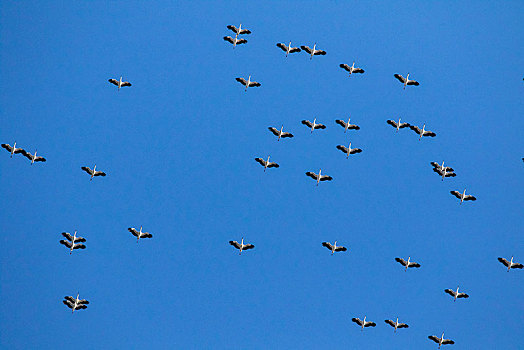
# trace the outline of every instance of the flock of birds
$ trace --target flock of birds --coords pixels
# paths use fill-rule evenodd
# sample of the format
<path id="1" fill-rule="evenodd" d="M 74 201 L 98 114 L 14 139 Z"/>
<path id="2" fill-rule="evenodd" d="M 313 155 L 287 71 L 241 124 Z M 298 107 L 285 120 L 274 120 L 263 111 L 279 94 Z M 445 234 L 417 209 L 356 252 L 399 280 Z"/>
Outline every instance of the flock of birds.
<path id="1" fill-rule="evenodd" d="M 437 133 L 427 130 L 425 123 L 421 128 L 406 122 L 401 122 L 400 118 L 396 121 L 387 119 L 387 123 L 397 130 L 408 128 L 415 132 L 419 137 L 419 141 L 424 137 L 435 137 Z M 62 232 L 63 239 L 58 242 L 63 245 L 69 250 L 69 254 L 78 249 L 86 249 L 86 239 L 77 235 L 76 230 L 73 235 L 67 232 Z M 305 51 L 311 58 L 318 55 L 326 55 L 326 51 L 317 49 L 316 42 L 312 49 L 308 46 L 293 47 L 290 41 L 287 45 L 283 43 L 277 43 L 276 46 L 286 53 L 286 57 L 290 54 Z M 33 163 L 38 162 L 46 162 L 46 158 L 37 155 L 37 149 L 33 154 L 17 146 L 16 140 L 13 145 L 5 144 L 0 145 L 10 153 L 11 158 L 17 154 L 21 154 Z M 235 33 L 235 37 L 227 36 L 222 38 L 232 44 L 234 49 L 237 45 L 246 44 L 247 40 L 238 36 L 252 33 L 245 28 L 241 24 L 237 27 L 229 24 L 227 28 Z M 68 296 L 64 297 L 63 303 L 74 312 L 76 310 L 86 309 L 89 302 L 85 299 L 79 299 L 79 293 L 76 297 Z M 442 179 L 457 176 L 453 168 L 447 166 L 443 163 L 431 162 L 433 169 Z M 310 171 L 304 173 L 315 181 L 317 186 L 320 182 L 334 180 L 331 176 L 322 173 L 322 168 L 317 173 Z M 267 129 L 277 137 L 277 142 L 284 138 L 294 138 L 293 134 L 284 130 L 282 125 L 279 129 L 271 126 Z M 345 154 L 347 159 L 351 155 L 362 153 L 362 148 L 352 148 L 352 142 L 347 146 L 337 144 L 336 148 Z M 240 256 L 242 252 L 255 248 L 253 244 L 244 243 L 243 236 L 240 242 L 229 240 L 229 244 L 239 251 Z M 410 79 L 409 73 L 404 77 L 398 73 L 393 75 L 402 84 L 404 89 L 408 86 L 420 86 L 418 81 Z M 459 200 L 461 205 L 463 201 L 476 201 L 476 196 L 466 194 L 466 188 L 461 192 L 454 190 L 449 192 Z M 301 121 L 312 133 L 316 130 L 326 129 L 326 125 L 319 123 L 315 117 L 313 121 L 305 120 Z M 322 242 L 322 246 L 328 249 L 332 255 L 336 252 L 346 252 L 348 248 L 338 245 L 336 240 L 333 244 L 329 242 Z M 264 172 L 269 168 L 279 168 L 279 163 L 271 162 L 269 154 L 266 159 L 258 157 L 254 160 L 264 167 Z M 92 169 L 86 166 L 80 168 L 89 175 L 91 180 L 95 177 L 105 177 L 106 173 L 97 169 L 95 164 Z M 509 261 L 499 256 L 498 260 L 506 267 L 508 272 L 512 269 L 522 269 L 523 265 L 513 261 L 513 256 Z M 341 126 L 345 133 L 349 130 L 360 130 L 359 126 L 351 123 L 351 118 L 346 121 L 338 119 L 334 122 Z M 143 231 L 141 226 L 139 230 L 132 227 L 128 228 L 129 232 L 137 238 L 137 244 L 141 238 L 152 238 L 152 234 Z M 411 261 L 411 256 L 406 260 L 398 257 L 394 260 L 402 265 L 406 271 L 410 268 L 419 268 L 421 264 Z M 444 292 L 450 295 L 454 301 L 463 298 L 469 298 L 468 294 L 459 291 L 459 286 L 455 290 L 445 288 Z M 351 66 L 343 63 L 338 66 L 351 74 L 364 74 L 364 69 L 355 66 L 355 62 Z M 247 80 L 241 77 L 235 79 L 244 86 L 246 92 L 249 87 L 258 87 L 262 85 L 258 82 L 253 81 L 249 75 Z M 366 315 L 362 320 L 358 318 L 352 318 L 353 322 L 360 326 L 362 330 L 368 327 L 376 327 L 375 323 L 367 320 Z M 400 323 L 398 317 L 394 320 L 388 319 L 383 321 L 395 330 L 410 327 L 405 323 Z M 454 344 L 453 340 L 445 339 L 443 334 L 439 337 L 432 335 L 427 337 L 439 345 Z M 130 82 L 124 81 L 121 76 L 119 80 L 111 78 L 107 81 L 119 88 L 132 86 Z"/>

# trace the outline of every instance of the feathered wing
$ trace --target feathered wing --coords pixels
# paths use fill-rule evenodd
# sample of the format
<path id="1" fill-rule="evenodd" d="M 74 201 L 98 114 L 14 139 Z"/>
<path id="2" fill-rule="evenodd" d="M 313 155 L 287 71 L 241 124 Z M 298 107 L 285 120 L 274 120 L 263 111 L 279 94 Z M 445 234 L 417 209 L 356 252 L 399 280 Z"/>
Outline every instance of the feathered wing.
<path id="1" fill-rule="evenodd" d="M 124 82 L 122 82 L 121 87 L 132 86 L 132 84 L 130 82 L 126 81 Z"/>
<path id="2" fill-rule="evenodd" d="M 38 156 L 34 158 L 34 161 L 37 162 L 46 162 L 46 158 L 45 158 L 41 156 Z"/>
<path id="3" fill-rule="evenodd" d="M 138 237 L 139 233 L 139 231 L 138 231 L 134 228 L 128 228 L 128 231 L 131 233 L 136 237 Z"/>
<path id="4" fill-rule="evenodd" d="M 462 194 L 460 192 L 456 191 L 450 191 L 450 193 L 459 199 L 462 199 Z"/>
<path id="5" fill-rule="evenodd" d="M 524 266 L 523 264 L 519 263 L 513 263 L 511 267 L 513 268 L 522 269 Z"/>
<path id="6" fill-rule="evenodd" d="M 450 289 L 445 289 L 444 292 L 454 297 L 455 297 L 455 293 L 456 295 L 455 291 L 454 291 Z"/>
<path id="7" fill-rule="evenodd" d="M 238 28 L 236 26 L 232 25 L 228 25 L 227 28 L 234 32 L 236 34 L 238 34 Z"/>
<path id="8" fill-rule="evenodd" d="M 106 173 L 102 171 L 96 171 L 94 174 L 94 176 L 100 176 L 105 177 L 106 175 Z"/>
<path id="9" fill-rule="evenodd" d="M 249 87 L 257 87 L 261 86 L 261 84 L 255 81 L 251 81 L 249 84 Z"/>
<path id="10" fill-rule="evenodd" d="M 349 65 L 345 64 L 340 64 L 339 67 L 349 72 L 351 72 L 351 67 Z"/>
<path id="11" fill-rule="evenodd" d="M 506 266 L 507 267 L 509 267 L 510 264 L 509 261 L 504 258 L 499 257 L 498 260 L 500 262 Z"/>
<path id="12" fill-rule="evenodd" d="M 464 201 L 475 201 L 476 199 L 476 197 L 472 195 L 467 195 L 464 197 Z"/>
<path id="13" fill-rule="evenodd" d="M 84 249 L 87 247 L 83 244 L 74 244 L 73 249 Z"/>
<path id="14" fill-rule="evenodd" d="M 228 36 L 224 36 L 223 39 L 225 41 L 227 41 L 231 43 L 232 44 L 234 44 L 234 39 L 232 37 Z"/>
<path id="15" fill-rule="evenodd" d="M 410 85 L 419 86 L 419 83 L 417 81 L 413 80 L 408 80 L 407 85 Z"/>
<path id="16" fill-rule="evenodd" d="M 326 55 L 326 51 L 322 50 L 315 50 L 314 55 Z"/>
<path id="17" fill-rule="evenodd" d="M 301 123 L 309 127 L 310 128 L 314 125 L 308 120 L 302 120 Z"/>
<path id="18" fill-rule="evenodd" d="M 1 144 L 1 147 L 5 149 L 9 152 L 11 153 L 13 149 L 9 144 Z"/>
<path id="19" fill-rule="evenodd" d="M 387 120 L 387 123 L 395 128 L 397 128 L 397 123 L 395 121 L 391 120 Z"/>
<path id="20" fill-rule="evenodd" d="M 457 298 L 469 298 L 469 295 L 466 293 L 458 293 Z"/>
<path id="21" fill-rule="evenodd" d="M 236 78 L 235 80 L 239 82 L 243 85 L 245 86 L 247 85 L 247 81 L 243 78 Z"/>
<path id="22" fill-rule="evenodd" d="M 433 335 L 429 336 L 428 335 L 428 339 L 432 340 L 437 343 L 440 343 L 440 338 L 437 337 Z"/>
<path id="23" fill-rule="evenodd" d="M 229 241 L 229 244 L 233 246 L 237 249 L 240 249 L 241 246 L 240 245 L 237 241 Z"/>
<path id="24" fill-rule="evenodd" d="M 64 240 L 60 240 L 59 243 L 66 246 L 66 247 L 71 248 L 72 244 L 70 241 Z"/>
<path id="25" fill-rule="evenodd" d="M 332 245 L 328 242 L 323 242 L 322 245 L 323 246 L 329 249 L 330 250 L 334 249 L 333 248 Z"/>
<path id="26" fill-rule="evenodd" d="M 108 82 L 109 82 L 117 86 L 118 86 L 119 82 L 118 80 L 114 79 L 109 79 Z"/>
<path id="27" fill-rule="evenodd" d="M 63 232 L 61 233 L 63 237 L 64 237 L 70 241 L 73 241 L 73 236 L 69 235 L 71 234 L 67 232 Z"/>
<path id="28" fill-rule="evenodd" d="M 267 167 L 270 168 L 274 168 L 272 167 L 276 168 L 279 168 L 279 164 L 274 162 L 269 162 Z"/>
<path id="29" fill-rule="evenodd" d="M 396 257 L 398 258 L 395 258 L 395 261 L 399 262 L 402 266 L 406 266 L 407 264 L 407 263 L 404 259 L 400 258 Z"/>
<path id="30" fill-rule="evenodd" d="M 364 326 L 365 327 L 374 327 L 377 325 L 373 322 L 369 322 L 367 320 Z"/>
<path id="31" fill-rule="evenodd" d="M 237 45 L 244 44 L 248 42 L 247 40 L 242 38 L 243 39 L 237 39 Z"/>
<path id="32" fill-rule="evenodd" d="M 341 145 L 338 145 L 335 147 L 344 153 L 347 154 L 348 150 L 345 146 Z"/>
<path id="33" fill-rule="evenodd" d="M 154 236 L 148 232 L 142 232 L 141 237 L 142 238 L 151 238 Z"/>
<path id="34" fill-rule="evenodd" d="M 81 168 L 81 169 L 88 173 L 90 175 L 92 175 L 93 171 L 88 167 L 84 167 L 86 166 L 82 167 Z"/>
<path id="35" fill-rule="evenodd" d="M 347 248 L 343 246 L 336 246 L 338 247 L 334 250 L 338 252 L 341 251 L 347 251 Z"/>
<path id="36" fill-rule="evenodd" d="M 407 324 L 403 323 L 399 323 L 397 327 L 398 328 L 409 328 L 409 326 Z"/>
<path id="37" fill-rule="evenodd" d="M 74 307 L 74 302 L 72 302 L 68 300 L 63 300 L 63 303 L 71 309 Z"/>
<path id="38" fill-rule="evenodd" d="M 361 74 L 365 72 L 362 68 L 356 68 L 356 66 L 353 70 L 353 73 L 361 73 Z"/>
<path id="39" fill-rule="evenodd" d="M 326 129 L 326 126 L 322 124 L 315 124 L 314 130 L 315 129 Z"/>
<path id="40" fill-rule="evenodd" d="M 414 262 L 410 262 L 408 267 L 420 268 L 418 267 L 422 266 L 418 263 Z"/>
<path id="41" fill-rule="evenodd" d="M 308 176 L 314 179 L 315 180 L 317 180 L 317 174 L 316 174 L 313 172 L 307 172 L 305 173 L 307 177 Z"/>
<path id="42" fill-rule="evenodd" d="M 288 46 L 282 43 L 277 43 L 276 46 L 280 48 L 285 52 L 287 52 L 288 48 Z"/>
<path id="43" fill-rule="evenodd" d="M 89 300 L 88 302 L 86 299 L 82 299 L 78 301 L 78 304 L 85 305 L 89 304 Z"/>
<path id="44" fill-rule="evenodd" d="M 362 326 L 362 321 L 358 318 L 352 318 L 352 321 L 360 326 Z"/>
<path id="45" fill-rule="evenodd" d="M 320 181 L 331 181 L 333 178 L 330 176 L 326 175 L 322 175 L 320 178 Z"/>
<path id="46" fill-rule="evenodd" d="M 264 159 L 260 158 L 255 158 L 255 161 L 262 165 L 262 166 L 266 166 L 266 161 Z"/>
<path id="47" fill-rule="evenodd" d="M 394 77 L 400 81 L 400 82 L 404 84 L 405 83 L 405 79 L 402 75 L 398 74 L 394 74 Z"/>
<path id="48" fill-rule="evenodd" d="M 309 54 L 313 53 L 312 52 L 312 49 L 310 47 L 303 45 L 301 47 L 302 51 L 303 50 Z"/>
<path id="49" fill-rule="evenodd" d="M 340 125 L 344 128 L 346 128 L 346 124 L 347 125 L 345 121 L 341 120 L 335 120 L 336 123 Z"/>
<path id="50" fill-rule="evenodd" d="M 396 325 L 394 321 L 390 320 L 385 320 L 385 324 L 386 323 L 391 326 L 394 327 L 396 326 L 394 325 Z"/>
<path id="51" fill-rule="evenodd" d="M 296 47 L 292 47 L 291 49 L 290 47 L 289 53 L 293 53 L 300 52 L 301 50 L 300 48 Z"/>
<path id="52" fill-rule="evenodd" d="M 410 124 L 410 129 L 416 132 L 416 133 L 420 135 L 422 132 L 422 131 L 419 127 L 411 125 Z"/>
<path id="53" fill-rule="evenodd" d="M 279 136 L 280 132 L 280 131 L 273 127 L 268 127 L 268 131 L 269 129 L 275 136 Z"/>
<path id="54" fill-rule="evenodd" d="M 434 132 L 425 130 L 423 136 L 430 137 L 434 137 L 436 136 L 436 132 L 435 134 Z"/>
<path id="55" fill-rule="evenodd" d="M 254 247 L 254 245 L 252 244 L 246 244 L 245 246 L 244 244 L 243 250 L 247 250 L 255 248 Z"/>
<path id="56" fill-rule="evenodd" d="M 291 138 L 295 136 L 292 133 L 288 132 L 283 132 L 281 136 L 281 138 Z"/>
<path id="57" fill-rule="evenodd" d="M 444 339 L 442 342 L 443 345 L 452 344 L 454 344 L 454 341 L 449 339 Z"/>
<path id="58" fill-rule="evenodd" d="M 363 151 L 359 148 L 354 148 L 350 151 L 350 155 L 351 154 L 361 153 Z"/>

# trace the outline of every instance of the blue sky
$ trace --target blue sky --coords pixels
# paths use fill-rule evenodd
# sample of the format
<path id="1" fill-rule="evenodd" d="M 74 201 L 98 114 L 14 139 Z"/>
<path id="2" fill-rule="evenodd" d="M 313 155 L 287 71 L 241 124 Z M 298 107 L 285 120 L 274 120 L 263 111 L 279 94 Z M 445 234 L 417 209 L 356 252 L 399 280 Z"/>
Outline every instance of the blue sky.
<path id="1" fill-rule="evenodd" d="M 25 2 L 3 1 L 0 7 L 0 83 L 1 143 L 13 143 L 47 157 L 48 162 L 31 166 L 25 158 L 1 151 L 0 345 L 10 349 L 102 348 L 341 349 L 419 349 L 436 347 L 426 336 L 444 331 L 458 349 L 516 349 L 522 342 L 524 271 L 507 272 L 497 260 L 498 256 L 524 261 L 522 206 L 524 99 L 522 2 L 401 2 L 189 2 L 157 1 Z M 316 44 L 328 54 L 311 60 L 303 52 L 286 57 L 274 44 L 291 40 L 295 45 Z M 424 124 L 438 136 L 421 140 L 410 130 L 395 131 L 384 121 L 399 118 L 417 125 Z M 230 34 L 225 25 L 241 23 L 252 31 L 247 44 L 234 49 L 221 38 Z M 61 231 L 76 231 L 87 239 L 87 249 L 70 254 L 59 243 Z M 77 292 L 91 302 L 87 310 L 71 313 L 60 301 Z M 457 171 L 457 177 L 442 182 L 428 163 L 443 160 Z M 142 225 L 155 236 L 138 244 L 126 227 Z M 241 256 L 226 242 L 243 238 L 257 247 Z M 303 173 L 320 169 L 335 179 L 317 186 Z M 282 125 L 296 137 L 278 142 L 266 127 Z M 422 85 L 405 89 L 392 76 L 409 72 Z M 405 272 L 393 259 L 398 256 L 421 262 L 421 269 Z M 367 72 L 350 78 L 337 65 L 354 61 Z M 479 200 L 461 205 L 448 191 L 465 189 Z M 347 159 L 334 146 L 350 142 L 364 151 Z M 320 242 L 337 240 L 349 251 L 331 256 Z M 362 130 L 345 133 L 333 120 L 350 117 Z M 245 91 L 234 77 L 250 75 L 263 86 Z M 109 176 L 92 180 L 79 167 L 95 164 Z M 252 158 L 268 156 L 282 166 L 265 172 Z M 442 290 L 460 286 L 471 298 L 455 302 Z M 397 316 L 411 327 L 396 333 L 382 321 Z M 311 134 L 299 121 L 315 118 L 328 126 Z M 350 319 L 365 315 L 378 326 L 361 331 Z M 134 85 L 118 92 L 106 79 L 122 76 Z"/>

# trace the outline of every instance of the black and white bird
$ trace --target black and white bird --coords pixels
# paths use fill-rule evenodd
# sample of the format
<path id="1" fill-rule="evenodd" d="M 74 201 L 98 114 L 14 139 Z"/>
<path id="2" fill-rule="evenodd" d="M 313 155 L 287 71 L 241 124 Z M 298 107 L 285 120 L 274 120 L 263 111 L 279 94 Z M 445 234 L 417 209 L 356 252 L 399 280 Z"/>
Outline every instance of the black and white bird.
<path id="1" fill-rule="evenodd" d="M 428 339 L 432 340 L 439 345 L 438 347 L 440 350 L 441 345 L 454 344 L 454 341 L 449 339 L 444 339 L 444 332 L 443 332 L 440 338 L 434 335 L 428 336 Z"/>
<path id="2" fill-rule="evenodd" d="M 283 43 L 277 43 L 276 46 L 283 50 L 285 53 L 286 51 L 286 57 L 287 57 L 289 53 L 294 53 L 299 52 L 302 50 L 298 47 L 292 47 L 291 44 L 291 40 L 288 45 L 287 45 Z"/>
<path id="3" fill-rule="evenodd" d="M 422 129 L 419 128 L 419 127 L 412 125 L 411 125 L 408 127 L 419 135 L 419 142 L 423 136 L 426 137 L 434 137 L 437 135 L 433 132 L 428 130 L 425 130 L 425 124 L 424 124 Z"/>
<path id="4" fill-rule="evenodd" d="M 227 28 L 234 32 L 237 35 L 247 34 L 251 34 L 251 31 L 247 29 L 242 29 L 242 24 L 240 24 L 238 28 L 236 26 L 232 25 L 228 25 Z"/>
<path id="5" fill-rule="evenodd" d="M 239 255 L 241 255 L 242 251 L 251 249 L 255 248 L 253 244 L 244 244 L 243 238 L 242 236 L 241 243 L 239 243 L 236 241 L 229 241 L 229 244 L 235 247 L 235 248 L 239 250 Z"/>
<path id="6" fill-rule="evenodd" d="M 137 244 L 140 238 L 152 238 L 152 234 L 151 234 L 148 232 L 144 232 L 142 231 L 142 227 L 141 225 L 140 230 L 136 230 L 136 229 L 132 227 L 128 228 L 128 231 L 131 233 L 136 237 L 137 237 Z"/>
<path id="7" fill-rule="evenodd" d="M 351 77 L 351 74 L 358 73 L 362 74 L 363 72 L 364 74 L 364 70 L 358 67 L 355 67 L 355 62 L 353 62 L 352 66 L 350 66 L 347 64 L 340 64 L 339 67 L 349 72 L 349 76 Z"/>
<path id="8" fill-rule="evenodd" d="M 431 162 L 431 164 L 433 167 L 433 171 L 440 175 L 442 177 L 442 181 L 443 181 L 445 177 L 455 177 L 456 175 L 457 174 L 452 171 L 454 171 L 453 168 L 444 166 L 444 162 L 442 162 L 442 165 L 439 165 L 439 164 L 435 162 Z"/>
<path id="9" fill-rule="evenodd" d="M 336 252 L 342 251 L 343 252 L 347 251 L 347 248 L 343 246 L 337 246 L 337 241 L 335 241 L 333 245 L 329 242 L 323 242 L 322 245 L 323 246 L 327 248 L 331 251 L 331 255 L 333 255 L 335 251 Z"/>
<path id="10" fill-rule="evenodd" d="M 86 305 L 90 302 L 85 299 L 79 299 L 79 293 L 77 293 L 76 299 L 71 296 L 65 296 L 63 302 L 63 303 L 71 309 L 72 309 L 72 313 L 76 310 L 86 309 L 87 307 Z"/>
<path id="11" fill-rule="evenodd" d="M 122 81 L 122 77 L 121 75 L 119 80 L 117 80 L 112 78 L 107 80 L 109 81 L 109 82 L 117 86 L 119 91 L 121 87 L 133 86 L 132 85 L 131 83 L 126 81 Z"/>
<path id="12" fill-rule="evenodd" d="M 21 152 L 23 155 L 31 161 L 31 165 L 35 162 L 46 162 L 46 158 L 45 158 L 41 156 L 37 156 L 37 151 L 36 149 L 34 154 L 31 154 L 30 152 L 23 150 L 25 151 Z"/>
<path id="13" fill-rule="evenodd" d="M 409 80 L 409 73 L 408 73 L 406 78 L 399 74 L 394 74 L 394 77 L 400 81 L 403 85 L 405 90 L 405 88 L 408 84 L 409 85 L 419 86 L 419 83 L 417 81 L 413 80 Z"/>
<path id="14" fill-rule="evenodd" d="M 22 148 L 16 148 L 16 141 L 15 141 L 13 146 L 11 146 L 8 144 L 1 144 L 1 147 L 5 149 L 11 154 L 11 158 L 12 158 L 13 154 L 23 153 L 26 151 Z"/>
<path id="15" fill-rule="evenodd" d="M 499 257 L 498 260 L 500 262 L 506 266 L 507 268 L 507 272 L 509 272 L 511 268 L 512 269 L 522 269 L 524 264 L 513 262 L 513 256 L 512 256 L 510 261 L 506 260 L 505 258 Z"/>
<path id="16" fill-rule="evenodd" d="M 453 296 L 455 302 L 457 299 L 458 298 L 469 298 L 469 295 L 465 293 L 459 292 L 459 288 L 458 286 L 456 290 L 449 289 L 445 289 L 444 292 L 452 296 Z"/>
<path id="17" fill-rule="evenodd" d="M 410 327 L 406 324 L 404 323 L 400 323 L 398 322 L 398 318 L 397 316 L 396 321 L 390 320 L 385 320 L 385 323 L 393 327 L 394 329 L 395 334 L 398 328 L 408 328 Z"/>
<path id="18" fill-rule="evenodd" d="M 306 172 L 306 175 L 312 178 L 312 179 L 316 180 L 318 186 L 320 181 L 331 181 L 332 179 L 332 177 L 327 175 L 322 175 L 321 173 L 321 169 L 320 169 L 318 174 L 316 174 L 313 172 Z"/>
<path id="19" fill-rule="evenodd" d="M 407 261 L 401 258 L 397 257 L 396 259 L 395 257 L 395 261 L 399 262 L 401 265 L 405 267 L 405 271 L 407 271 L 408 268 L 419 268 L 420 266 L 420 264 L 415 262 L 411 262 L 409 256 Z"/>
<path id="20" fill-rule="evenodd" d="M 247 81 L 243 78 L 237 77 L 236 80 L 237 81 L 241 83 L 241 84 L 245 86 L 245 91 L 247 91 L 248 87 L 257 87 L 261 86 L 261 84 L 255 81 L 252 81 L 250 80 L 251 76 L 250 74 Z"/>
<path id="21" fill-rule="evenodd" d="M 347 122 L 346 122 L 342 120 L 335 120 L 335 122 L 343 127 L 345 132 L 348 130 L 360 130 L 360 128 L 358 125 L 350 123 L 350 119 L 349 117 Z"/>
<path id="22" fill-rule="evenodd" d="M 278 141 L 282 138 L 290 138 L 294 137 L 292 133 L 288 132 L 283 132 L 283 124 L 279 130 L 273 127 L 268 127 L 268 131 L 269 130 L 276 136 L 278 136 Z"/>
<path id="23" fill-rule="evenodd" d="M 361 328 L 362 331 L 365 327 L 375 327 L 376 325 L 375 323 L 370 321 L 366 321 L 366 315 L 363 320 L 361 320 L 358 318 L 352 318 L 352 321 L 359 325 Z"/>
<path id="24" fill-rule="evenodd" d="M 342 145 L 337 145 L 336 148 L 346 154 L 346 158 L 347 160 L 350 154 L 355 154 L 360 153 L 363 151 L 359 148 L 351 148 L 351 142 L 350 142 L 348 147 L 346 147 Z"/>
<path id="25" fill-rule="evenodd" d="M 264 168 L 264 173 L 266 170 L 266 168 L 278 168 L 279 166 L 279 164 L 274 162 L 269 162 L 270 156 L 269 157 L 268 155 L 267 160 L 265 160 L 261 158 L 255 158 L 255 161 L 262 165 Z"/>
<path id="26" fill-rule="evenodd" d="M 317 124 L 316 121 L 316 117 L 313 122 L 311 122 L 308 120 L 302 120 L 301 123 L 311 129 L 311 133 L 316 129 L 325 129 L 326 127 L 325 125 L 321 124 Z"/>
<path id="27" fill-rule="evenodd" d="M 97 171 L 96 168 L 96 164 L 95 164 L 93 169 L 89 169 L 91 168 L 85 166 L 81 167 L 81 169 L 88 173 L 91 176 L 90 181 L 96 176 L 100 176 L 105 177 L 106 175 L 106 173 L 102 171 Z"/>
<path id="28" fill-rule="evenodd" d="M 237 44 L 238 45 L 247 43 L 247 40 L 242 38 L 239 39 L 238 36 L 236 36 L 233 38 L 230 36 L 224 36 L 223 39 L 224 40 L 233 44 L 233 48 L 235 48 Z"/>
<path id="29" fill-rule="evenodd" d="M 310 61 L 314 55 L 326 55 L 326 52 L 322 50 L 317 50 L 316 47 L 316 43 L 315 43 L 312 49 L 310 47 L 303 45 L 302 44 L 301 49 L 310 54 Z"/>
<path id="30" fill-rule="evenodd" d="M 387 123 L 397 129 L 397 133 L 399 129 L 408 127 L 408 129 L 411 125 L 408 123 L 403 123 L 401 122 L 401 118 L 399 118 L 398 122 L 397 122 L 393 120 L 387 120 Z"/>
<path id="31" fill-rule="evenodd" d="M 73 250 L 78 249 L 84 249 L 87 247 L 82 243 L 86 242 L 86 239 L 82 237 L 76 237 L 77 231 L 75 231 L 73 236 L 69 235 L 71 234 L 67 232 L 62 232 L 62 236 L 66 238 L 65 240 L 60 240 L 59 243 L 65 246 L 70 249 L 70 254 L 72 254 Z"/>
<path id="32" fill-rule="evenodd" d="M 450 191 L 450 193 L 459 199 L 460 199 L 460 203 L 461 205 L 463 201 L 476 201 L 476 197 L 472 195 L 466 195 L 466 189 L 462 192 L 464 193 L 461 193 L 457 191 Z"/>

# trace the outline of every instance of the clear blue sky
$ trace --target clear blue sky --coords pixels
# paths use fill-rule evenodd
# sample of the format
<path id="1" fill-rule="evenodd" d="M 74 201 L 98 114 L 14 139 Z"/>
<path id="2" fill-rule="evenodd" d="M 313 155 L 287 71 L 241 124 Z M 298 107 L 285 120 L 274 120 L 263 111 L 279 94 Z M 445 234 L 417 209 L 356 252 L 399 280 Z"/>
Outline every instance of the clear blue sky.
<path id="1" fill-rule="evenodd" d="M 401 2 L 251 2 L 97 1 L 2 1 L 0 5 L 0 143 L 14 143 L 47 157 L 47 163 L 30 166 L 26 159 L 0 150 L 1 232 L 0 263 L 0 345 L 7 349 L 142 349 L 146 348 L 181 349 L 414 349 L 437 348 L 426 336 L 444 331 L 458 349 L 515 349 L 522 345 L 524 270 L 506 273 L 497 256 L 524 261 L 523 186 L 524 36 L 523 1 Z M 304 52 L 286 57 L 274 44 L 289 40 L 298 45 L 317 43 L 328 55 L 310 60 Z M 230 34 L 225 25 L 241 23 L 252 31 L 247 44 L 234 49 L 221 38 Z M 59 243 L 61 231 L 76 231 L 87 239 L 87 249 L 70 255 Z M 410 130 L 395 131 L 384 121 L 399 118 L 436 132 L 438 137 L 421 140 Z M 87 310 L 71 313 L 60 300 L 77 292 L 91 302 Z M 428 163 L 443 160 L 455 169 L 458 177 L 441 181 Z M 403 90 L 392 74 L 409 72 L 421 85 Z M 335 179 L 318 187 L 303 173 L 320 169 Z M 257 247 L 240 256 L 227 242 L 243 237 Z M 126 228 L 142 226 L 155 236 L 138 244 Z M 282 125 L 296 137 L 278 142 L 266 127 Z M 350 142 L 364 151 L 348 160 L 334 146 Z M 252 158 L 269 155 L 282 166 L 265 172 Z M 367 72 L 350 78 L 337 65 L 354 61 Z M 350 249 L 332 257 L 320 242 L 336 240 Z M 448 191 L 465 189 L 479 200 L 461 205 Z M 311 134 L 299 121 L 316 117 L 328 127 Z M 405 273 L 394 257 L 416 259 L 423 267 Z M 350 117 L 362 130 L 345 133 L 333 120 Z M 234 78 L 250 75 L 263 86 L 244 91 Z M 460 286 L 471 298 L 454 302 L 442 290 Z M 79 167 L 95 164 L 109 176 L 92 180 Z M 349 320 L 365 315 L 378 325 L 363 332 Z M 383 320 L 398 317 L 411 328 L 395 333 Z M 134 85 L 119 92 L 106 79 L 122 76 Z"/>

